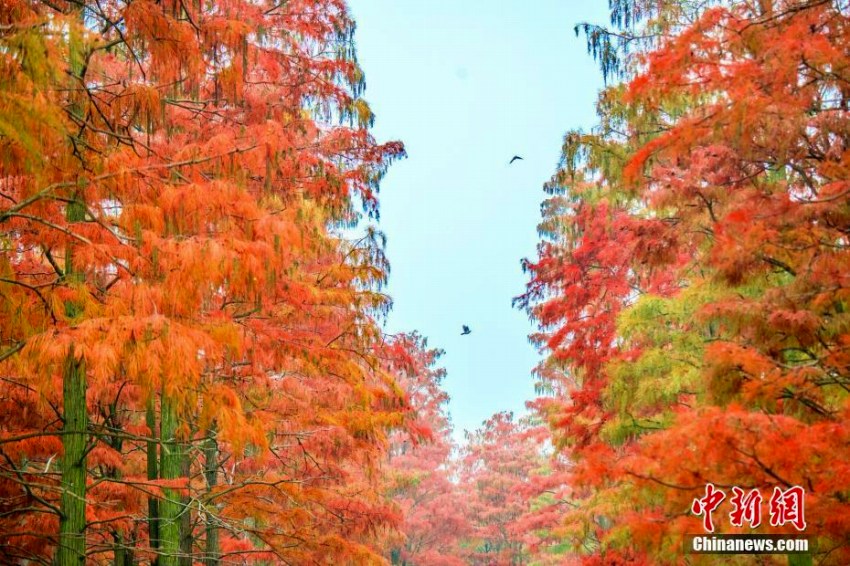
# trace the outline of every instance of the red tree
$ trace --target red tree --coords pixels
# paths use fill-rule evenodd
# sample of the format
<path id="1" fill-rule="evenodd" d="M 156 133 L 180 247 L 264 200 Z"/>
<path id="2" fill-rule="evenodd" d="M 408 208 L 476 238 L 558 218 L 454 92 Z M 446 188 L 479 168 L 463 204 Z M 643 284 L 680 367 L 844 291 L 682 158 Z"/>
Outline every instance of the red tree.
<path id="1" fill-rule="evenodd" d="M 407 395 L 415 417 L 409 421 L 407 428 L 393 433 L 385 472 L 387 492 L 399 508 L 402 516 L 398 536 L 389 536 L 386 542 L 386 553 L 393 564 L 421 564 L 452 566 L 463 564 L 461 545 L 470 528 L 463 504 L 465 496 L 463 488 L 456 480 L 455 446 L 451 438 L 452 430 L 446 407 L 448 396 L 440 387 L 446 371 L 435 366 L 443 351 L 427 348 L 427 341 L 416 334 L 396 336 L 389 346 L 387 354 L 392 362 L 393 374 L 399 376 L 399 384 Z"/>
<path id="2" fill-rule="evenodd" d="M 642 49 L 619 62 L 628 82 L 608 88 L 600 97 L 600 127 L 591 135 L 569 135 L 565 147 L 564 166 L 553 185 L 570 196 L 566 214 L 551 211 L 542 228 L 553 243 L 542 246 L 539 260 L 530 264 L 532 283 L 523 303 L 548 332 L 540 342 L 552 353 L 541 374 L 556 383 L 553 399 L 540 402 L 576 460 L 577 511 L 568 514 L 576 537 L 599 561 L 677 562 L 681 533 L 698 531 L 702 520 L 688 511 L 707 483 L 761 490 L 763 497 L 798 485 L 806 488 L 809 531 L 821 537 L 820 552 L 825 562 L 846 562 L 844 482 L 844 438 L 846 350 L 844 277 L 848 164 L 847 13 L 835 3 L 766 2 L 695 9 L 667 2 L 615 2 L 626 40 L 643 35 Z M 592 45 L 613 48 L 618 44 L 598 28 L 588 28 Z M 600 296 L 609 301 L 611 317 L 598 320 Z M 576 390 L 565 400 L 562 382 Z M 782 529 L 763 523 L 761 530 Z M 593 231 L 594 224 L 611 228 Z"/>

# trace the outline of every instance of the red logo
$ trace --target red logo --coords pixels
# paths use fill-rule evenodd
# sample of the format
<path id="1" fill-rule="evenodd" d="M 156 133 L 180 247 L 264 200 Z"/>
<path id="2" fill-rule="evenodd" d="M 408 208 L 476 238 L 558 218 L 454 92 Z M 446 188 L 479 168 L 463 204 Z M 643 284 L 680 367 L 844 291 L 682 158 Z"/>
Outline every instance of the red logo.
<path id="1" fill-rule="evenodd" d="M 720 504 L 724 500 L 726 496 L 724 492 L 720 490 L 716 490 L 713 484 L 710 483 L 706 485 L 706 493 L 703 498 L 695 499 L 692 504 L 692 511 L 697 515 L 703 515 L 703 523 L 704 529 L 708 532 L 714 532 L 714 526 L 712 518 L 712 513 Z"/>
<path id="2" fill-rule="evenodd" d="M 732 487 L 733 495 L 730 501 L 733 506 L 733 511 L 729 513 L 731 524 L 736 527 L 742 527 L 745 520 L 751 528 L 757 528 L 761 523 L 761 508 L 762 496 L 756 488 L 745 494 L 745 493 L 740 487 Z"/>
<path id="3" fill-rule="evenodd" d="M 800 532 L 806 529 L 805 512 L 805 492 L 802 487 L 794 486 L 784 490 L 776 486 L 769 501 L 770 526 L 777 527 L 791 524 Z M 733 508 L 729 514 L 731 526 L 743 527 L 745 523 L 751 528 L 756 528 L 762 523 L 762 507 L 763 497 L 757 488 L 746 492 L 737 486 L 732 488 L 732 495 L 730 502 Z M 693 500 L 691 510 L 695 515 L 703 517 L 703 527 L 706 532 L 714 533 L 715 529 L 712 514 L 726 498 L 725 492 L 708 483 L 706 487 L 704 496 Z"/>
<path id="4" fill-rule="evenodd" d="M 779 487 L 775 487 L 769 503 L 770 507 L 770 524 L 773 526 L 782 526 L 790 522 L 797 530 L 802 531 L 806 528 L 806 524 L 804 514 L 804 489 L 798 486 L 794 486 L 783 492 Z"/>

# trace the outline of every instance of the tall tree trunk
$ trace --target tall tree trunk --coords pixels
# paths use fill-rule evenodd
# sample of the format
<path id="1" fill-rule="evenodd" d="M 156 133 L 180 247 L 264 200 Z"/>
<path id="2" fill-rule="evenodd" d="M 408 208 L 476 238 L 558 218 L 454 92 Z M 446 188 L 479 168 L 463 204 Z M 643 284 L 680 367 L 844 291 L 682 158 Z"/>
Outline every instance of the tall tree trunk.
<path id="1" fill-rule="evenodd" d="M 86 380 L 85 362 L 75 358 L 72 345 L 67 356 L 63 373 L 63 401 L 64 419 L 62 440 L 64 452 L 62 460 L 61 484 L 62 488 L 59 533 L 59 546 L 56 553 L 56 566 L 84 565 L 86 549 L 85 538 L 86 516 L 86 453 L 87 433 Z"/>
<path id="2" fill-rule="evenodd" d="M 159 537 L 160 547 L 160 553 L 159 566 L 180 566 L 179 556 L 181 549 L 181 522 L 180 517 L 182 508 L 181 499 L 178 491 L 170 489 L 164 489 L 165 498 L 160 505 Z M 160 478 L 165 479 L 176 479 L 180 477 L 181 469 L 181 445 L 176 441 L 177 418 L 175 402 L 163 392 L 161 400 L 160 433 L 161 452 L 160 465 Z"/>
<path id="3" fill-rule="evenodd" d="M 133 533 L 128 535 L 127 540 L 121 531 L 117 530 L 112 531 L 113 541 L 113 566 L 134 566 L 135 556 L 134 550 L 137 538 L 135 528 Z M 110 447 L 118 453 L 123 454 L 123 440 L 118 436 L 112 436 L 109 442 Z M 118 429 L 113 418 L 117 409 L 117 403 L 110 404 L 110 419 L 113 425 Z M 121 478 L 121 474 L 116 470 L 112 470 L 106 473 L 106 476 L 118 480 Z"/>
<path id="4" fill-rule="evenodd" d="M 114 566 L 135 566 L 135 547 L 137 539 L 135 532 L 129 540 L 125 540 L 123 535 L 117 532 L 114 536 L 115 541 L 114 560 L 113 562 Z"/>
<path id="5" fill-rule="evenodd" d="M 217 484 L 218 454 L 216 436 L 216 428 L 214 424 L 209 430 L 208 437 L 204 448 L 205 464 L 205 477 L 207 484 L 208 493 L 212 493 Z M 220 562 L 220 553 L 218 533 L 218 529 L 215 523 L 215 519 L 208 514 L 205 527 L 205 558 L 204 562 L 205 566 L 217 566 Z M 214 504 L 210 503 L 209 508 L 215 508 Z"/>
<path id="6" fill-rule="evenodd" d="M 83 360 L 75 360 L 73 344 L 69 349 L 63 372 L 63 451 L 61 482 L 62 486 L 58 548 L 55 559 L 58 566 L 70 566 L 85 563 L 85 520 L 86 476 L 86 437 L 87 421 L 85 364 Z M 83 11 L 75 7 L 73 15 L 77 21 L 70 25 L 68 34 L 69 48 L 69 69 L 72 77 L 69 104 L 72 111 L 79 111 L 80 105 L 75 82 L 84 80 L 85 41 L 80 30 L 82 26 Z M 66 205 L 65 216 L 70 226 L 85 219 L 85 206 L 84 195 L 78 190 Z M 74 244 L 69 241 L 65 251 L 65 276 L 67 280 L 82 279 L 82 274 L 76 273 L 74 262 Z M 68 319 L 79 315 L 80 307 L 75 301 L 65 301 L 65 308 Z"/>
<path id="7" fill-rule="evenodd" d="M 84 565 L 86 551 L 85 536 L 86 478 L 87 474 L 86 453 L 88 419 L 86 400 L 87 387 L 85 361 L 75 359 L 73 343 L 68 352 L 63 370 L 63 450 L 61 484 L 59 543 L 55 558 L 58 566 Z M 76 198 L 67 205 L 66 216 L 69 222 L 78 222 L 84 218 L 85 206 Z M 66 248 L 66 266 L 65 277 L 70 280 L 80 278 L 80 274 L 75 273 L 73 261 L 73 244 Z M 65 301 L 66 317 L 75 318 L 81 309 L 75 301 Z"/>
<path id="8" fill-rule="evenodd" d="M 189 498 L 188 494 L 181 497 L 180 520 L 179 524 L 180 536 L 180 555 L 179 566 L 192 566 L 193 562 L 192 558 L 193 552 L 192 517 L 189 506 Z M 189 478 L 190 474 L 189 448 L 191 446 L 187 443 L 180 443 L 179 464 L 181 477 Z"/>
<path id="9" fill-rule="evenodd" d="M 113 536 L 115 540 L 114 545 L 113 562 L 113 566 L 125 566 L 126 554 L 125 548 L 123 546 L 123 541 L 120 535 L 117 534 Z"/>
<path id="10" fill-rule="evenodd" d="M 152 439 L 147 442 L 147 479 L 153 481 L 159 479 L 158 466 L 158 443 L 155 438 L 157 436 L 156 413 L 156 396 L 153 394 L 148 402 L 146 413 L 146 424 L 149 429 Z M 159 532 L 159 500 L 151 495 L 148 499 L 148 520 L 149 542 L 153 555 L 151 562 L 151 566 L 158 566 Z"/>

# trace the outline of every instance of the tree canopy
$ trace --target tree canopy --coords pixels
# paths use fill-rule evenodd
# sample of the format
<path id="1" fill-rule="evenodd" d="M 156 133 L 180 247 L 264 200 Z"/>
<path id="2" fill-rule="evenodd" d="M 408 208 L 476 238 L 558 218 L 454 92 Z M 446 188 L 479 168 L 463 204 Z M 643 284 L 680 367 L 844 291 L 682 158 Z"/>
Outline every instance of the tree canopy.
<path id="1" fill-rule="evenodd" d="M 378 228 L 378 187 L 390 163 L 406 154 L 401 141 L 376 141 L 354 42 L 354 23 L 343 0 L 130 0 L 0 0 L 0 562 L 8 564 L 206 566 L 225 564 L 680 564 L 684 535 L 704 532 L 808 535 L 814 543 L 809 557 L 767 556 L 761 563 L 850 563 L 850 313 L 850 7 L 842 1 L 761 0 L 757 1 L 609 0 L 610 25 L 578 24 L 607 84 L 598 96 L 596 126 L 566 133 L 559 166 L 545 189 L 538 253 L 522 262 L 529 282 L 515 302 L 537 324 L 537 396 L 524 415 L 498 411 L 458 443 L 449 414 L 441 355 L 419 332 L 388 334 L 382 324 L 390 306 L 385 238 Z"/>

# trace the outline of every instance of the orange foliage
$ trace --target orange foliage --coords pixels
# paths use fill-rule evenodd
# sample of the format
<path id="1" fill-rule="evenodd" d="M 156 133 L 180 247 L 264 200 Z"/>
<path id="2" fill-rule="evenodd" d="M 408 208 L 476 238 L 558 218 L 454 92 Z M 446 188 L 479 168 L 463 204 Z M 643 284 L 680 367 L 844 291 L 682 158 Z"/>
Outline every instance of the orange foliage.
<path id="1" fill-rule="evenodd" d="M 354 243 L 340 237 L 337 227 L 358 221 L 358 200 L 368 214 L 377 214 L 377 181 L 391 160 L 404 154 L 400 143 L 376 144 L 365 123 L 349 120 L 356 104 L 363 114 L 362 75 L 353 57 L 352 23 L 341 0 L 176 2 L 45 2 L 6 0 L 0 4 L 0 312 L 0 400 L 2 404 L 0 561 L 49 560 L 56 545 L 61 447 L 62 367 L 70 348 L 87 369 L 89 434 L 86 542 L 90 563 L 108 563 L 121 552 L 149 559 L 159 551 L 150 537 L 148 500 L 178 497 L 191 519 L 181 528 L 190 556 L 210 552 L 210 524 L 218 533 L 218 553 L 255 562 L 303 563 L 320 559 L 367 563 L 379 560 L 371 546 L 377 528 L 395 521 L 372 472 L 384 457 L 389 430 L 405 425 L 406 400 L 376 356 L 383 338 L 376 321 L 389 306 L 379 289 L 388 270 L 376 235 Z M 178 476 L 150 477 L 147 456 L 175 445 L 186 455 Z M 159 439 L 167 402 L 176 409 L 175 437 Z"/>

